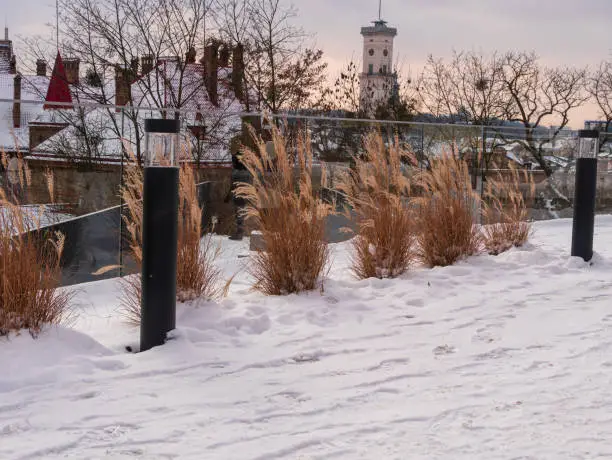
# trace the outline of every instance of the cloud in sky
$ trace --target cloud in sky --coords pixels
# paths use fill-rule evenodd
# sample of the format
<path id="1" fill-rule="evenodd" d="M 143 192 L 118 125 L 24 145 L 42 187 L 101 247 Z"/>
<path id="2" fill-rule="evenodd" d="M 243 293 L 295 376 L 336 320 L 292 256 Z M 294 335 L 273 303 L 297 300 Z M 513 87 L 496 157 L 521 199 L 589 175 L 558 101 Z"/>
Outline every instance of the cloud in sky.
<path id="1" fill-rule="evenodd" d="M 395 45 L 396 60 L 405 71 L 418 72 L 429 54 L 441 57 L 449 56 L 453 49 L 482 51 L 533 50 L 549 65 L 595 66 L 612 53 L 612 0 L 383 0 L 383 18 L 399 30 Z M 378 17 L 378 0 L 292 0 L 300 12 L 296 22 L 313 34 L 316 45 L 324 50 L 332 71 L 336 71 L 353 58 L 360 59 L 362 46 L 360 28 Z M 13 34 L 29 34 L 45 32 L 45 24 L 54 20 L 54 0 L 3 0 L 4 14 Z M 576 126 L 582 125 L 582 119 L 597 117 L 595 107 L 587 107 L 571 123 Z"/>

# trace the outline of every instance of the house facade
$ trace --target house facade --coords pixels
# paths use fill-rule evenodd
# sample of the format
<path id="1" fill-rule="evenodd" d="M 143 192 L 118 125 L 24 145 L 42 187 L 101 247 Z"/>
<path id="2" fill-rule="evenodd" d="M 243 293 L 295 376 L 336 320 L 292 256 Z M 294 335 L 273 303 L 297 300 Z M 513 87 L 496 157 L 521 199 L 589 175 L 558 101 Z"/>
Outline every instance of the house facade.
<path id="1" fill-rule="evenodd" d="M 109 73 L 115 78 L 92 78 L 91 69 L 83 69 L 78 57 L 62 57 L 59 52 L 49 76 L 46 61 L 36 61 L 36 75 L 27 75 L 17 71 L 17 58 L 13 53 L 12 43 L 5 29 L 5 40 L 0 40 L 0 99 L 7 100 L 0 103 L 0 148 L 8 153 L 17 152 L 32 159 L 50 159 L 98 162 L 119 160 L 128 149 L 142 155 L 144 118 L 180 117 L 189 153 L 200 162 L 229 162 L 228 144 L 233 131 L 240 129 L 240 113 L 245 111 L 243 48 L 239 45 L 232 48 L 215 43 L 208 45 L 200 59 L 192 48 L 183 56 L 164 56 L 156 58 L 146 55 L 132 59 L 129 65 L 114 65 Z"/>

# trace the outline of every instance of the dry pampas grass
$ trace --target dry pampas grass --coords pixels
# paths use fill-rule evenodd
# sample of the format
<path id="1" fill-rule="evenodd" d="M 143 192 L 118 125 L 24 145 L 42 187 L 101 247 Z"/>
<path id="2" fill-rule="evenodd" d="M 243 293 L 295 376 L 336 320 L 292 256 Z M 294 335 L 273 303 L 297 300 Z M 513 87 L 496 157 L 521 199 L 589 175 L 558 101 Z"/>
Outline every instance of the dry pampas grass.
<path id="1" fill-rule="evenodd" d="M 60 263 L 65 241 L 63 234 L 52 232 L 42 233 L 41 228 L 41 217 L 44 210 L 20 205 L 13 196 L 9 197 L 4 190 L 0 190 L 0 336 L 26 329 L 35 336 L 45 325 L 66 323 L 70 316 L 69 306 L 72 296 L 71 292 L 60 288 L 61 269 Z M 20 157 L 17 174 L 21 188 L 30 184 L 29 168 Z M 2 162 L 7 168 L 7 156 L 3 153 Z"/>
<path id="2" fill-rule="evenodd" d="M 399 140 L 396 135 L 393 143 L 387 147 L 380 133 L 372 132 L 364 138 L 365 156 L 355 158 L 355 164 L 353 168 L 341 175 L 337 188 L 339 192 L 344 194 L 349 205 L 348 216 L 356 221 L 357 233 L 353 241 L 352 269 L 357 278 L 394 278 L 404 273 L 409 267 L 414 258 L 414 224 L 412 214 L 407 205 L 407 200 L 410 193 L 410 182 L 402 170 L 403 161 L 408 161 L 414 164 L 416 160 L 413 154 L 400 146 Z"/>
<path id="3" fill-rule="evenodd" d="M 418 183 L 424 195 L 416 200 L 418 230 L 417 235 L 419 258 L 427 267 L 448 266 L 463 258 L 477 253 L 482 245 L 481 236 L 477 228 L 473 223 L 473 207 L 479 204 L 480 197 L 472 190 L 469 171 L 466 162 L 452 155 L 445 154 L 431 161 L 431 167 L 418 175 Z"/>
<path id="4" fill-rule="evenodd" d="M 215 265 L 220 249 L 212 239 L 212 232 L 202 238 L 201 225 L 202 209 L 198 202 L 197 185 L 194 171 L 190 165 L 184 164 L 180 167 L 179 184 L 179 209 L 177 267 L 177 301 L 184 302 L 200 298 L 217 299 L 226 292 L 228 287 L 222 283 L 221 272 Z M 134 159 L 125 168 L 124 184 L 121 192 L 127 211 L 123 217 L 127 231 L 129 250 L 138 268 L 142 268 L 142 206 L 143 170 Z M 128 322 L 136 324 L 140 322 L 142 295 L 140 274 L 127 276 L 122 279 L 122 291 L 120 301 L 124 315 Z"/>
<path id="5" fill-rule="evenodd" d="M 247 201 L 245 216 L 261 231 L 266 251 L 259 251 L 251 258 L 249 270 L 255 281 L 254 288 L 268 295 L 282 295 L 312 290 L 320 286 L 329 261 L 329 251 L 325 236 L 325 218 L 334 211 L 334 205 L 325 203 L 313 190 L 312 181 L 313 155 L 310 142 L 302 132 L 298 135 L 294 146 L 295 156 L 290 154 L 284 138 L 276 126 L 272 126 L 271 132 L 274 149 L 274 158 L 268 153 L 265 142 L 251 130 L 256 149 L 242 148 L 242 161 L 252 176 L 252 182 L 239 184 L 234 193 Z M 294 162 L 298 170 L 294 176 Z"/>
<path id="6" fill-rule="evenodd" d="M 528 220 L 528 211 L 527 207 L 528 201 L 533 199 L 535 192 L 535 184 L 532 176 L 525 170 L 521 171 L 512 164 L 506 174 L 499 172 L 496 179 L 488 179 L 485 194 L 484 216 L 485 224 L 482 228 L 485 249 L 489 254 L 497 255 L 514 247 L 524 246 L 532 232 L 532 224 Z"/>

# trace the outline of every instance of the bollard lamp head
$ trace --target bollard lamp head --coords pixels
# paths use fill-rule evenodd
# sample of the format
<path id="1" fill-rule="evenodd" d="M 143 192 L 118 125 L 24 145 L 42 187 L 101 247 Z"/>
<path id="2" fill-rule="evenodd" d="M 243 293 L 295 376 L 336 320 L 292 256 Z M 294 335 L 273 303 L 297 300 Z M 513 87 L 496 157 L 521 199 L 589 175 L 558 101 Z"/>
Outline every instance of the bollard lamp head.
<path id="1" fill-rule="evenodd" d="M 596 158 L 599 150 L 599 132 L 596 130 L 580 130 L 578 133 L 579 142 L 578 151 L 578 158 Z"/>
<path id="2" fill-rule="evenodd" d="M 145 119 L 145 166 L 150 167 L 168 167 L 177 166 L 178 162 L 176 156 L 179 146 L 180 119 Z"/>

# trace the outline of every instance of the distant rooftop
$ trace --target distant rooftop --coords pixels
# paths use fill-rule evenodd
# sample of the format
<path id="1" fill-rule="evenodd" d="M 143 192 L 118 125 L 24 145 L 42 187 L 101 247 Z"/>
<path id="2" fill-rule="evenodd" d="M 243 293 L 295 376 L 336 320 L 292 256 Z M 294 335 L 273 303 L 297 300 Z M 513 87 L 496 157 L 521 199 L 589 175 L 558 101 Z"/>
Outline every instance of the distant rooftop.
<path id="1" fill-rule="evenodd" d="M 361 28 L 361 34 L 365 36 L 370 35 L 378 35 L 382 34 L 387 35 L 394 37 L 397 35 L 397 28 L 392 28 L 387 26 L 387 22 L 381 19 L 373 22 L 374 26 L 364 27 Z"/>

